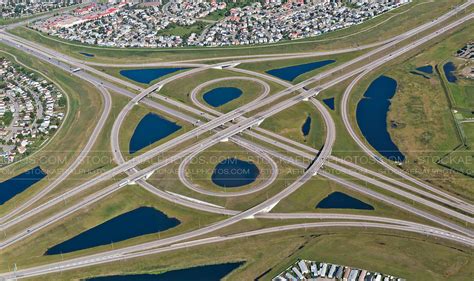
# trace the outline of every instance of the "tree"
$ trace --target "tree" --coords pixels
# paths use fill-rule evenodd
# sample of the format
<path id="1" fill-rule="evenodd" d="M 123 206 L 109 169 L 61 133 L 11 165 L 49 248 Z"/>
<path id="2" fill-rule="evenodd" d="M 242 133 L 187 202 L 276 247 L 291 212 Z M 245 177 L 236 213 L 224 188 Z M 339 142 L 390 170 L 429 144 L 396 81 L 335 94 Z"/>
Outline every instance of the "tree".
<path id="1" fill-rule="evenodd" d="M 65 96 L 63 96 L 59 99 L 58 104 L 61 108 L 62 107 L 66 106 L 67 102 L 67 100 Z"/>

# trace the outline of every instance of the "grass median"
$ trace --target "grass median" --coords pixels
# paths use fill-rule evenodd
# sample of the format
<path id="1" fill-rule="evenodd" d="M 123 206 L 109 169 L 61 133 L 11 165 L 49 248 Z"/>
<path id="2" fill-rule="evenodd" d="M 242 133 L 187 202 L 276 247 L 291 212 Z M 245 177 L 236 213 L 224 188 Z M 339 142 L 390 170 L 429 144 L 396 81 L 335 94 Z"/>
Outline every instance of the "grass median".
<path id="1" fill-rule="evenodd" d="M 186 268 L 200 265 L 244 261 L 246 263 L 227 276 L 225 280 L 255 280 L 258 276 L 260 280 L 270 280 L 298 259 L 306 259 L 343 265 L 391 274 L 409 280 L 445 280 L 449 278 L 455 280 L 468 281 L 473 274 L 471 256 L 468 249 L 445 241 L 403 232 L 355 228 L 309 229 L 263 235 L 185 249 L 113 263 L 96 266 L 37 277 L 36 280 L 72 280 L 89 278 L 95 276 L 149 273 L 160 273 L 176 269 Z"/>
<path id="2" fill-rule="evenodd" d="M 2 251 L 2 259 L 0 265 L 1 270 L 6 272 L 12 263 L 16 263 L 18 268 L 51 262 L 60 261 L 65 258 L 71 258 L 103 251 L 115 249 L 136 244 L 168 237 L 193 230 L 224 218 L 222 216 L 200 212 L 176 205 L 154 196 L 137 185 L 128 186 L 100 201 L 99 203 L 83 209 L 64 220 L 60 223 L 53 224 L 32 237 L 26 239 L 5 250 Z M 181 223 L 177 226 L 162 233 L 157 233 L 141 236 L 110 244 L 73 252 L 61 255 L 54 255 L 42 256 L 47 249 L 80 233 L 104 222 L 112 218 L 141 206 L 149 206 L 161 211 L 169 217 L 173 217 L 179 219 Z"/>

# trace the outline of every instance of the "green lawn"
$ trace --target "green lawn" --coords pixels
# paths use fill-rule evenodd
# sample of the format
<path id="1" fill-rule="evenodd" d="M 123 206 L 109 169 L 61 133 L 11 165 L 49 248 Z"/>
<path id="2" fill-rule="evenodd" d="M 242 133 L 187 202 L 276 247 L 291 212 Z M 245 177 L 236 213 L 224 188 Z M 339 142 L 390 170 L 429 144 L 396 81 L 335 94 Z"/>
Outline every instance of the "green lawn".
<path id="1" fill-rule="evenodd" d="M 231 80 L 214 83 L 204 88 L 196 95 L 198 100 L 204 105 L 217 110 L 220 112 L 225 113 L 229 112 L 246 104 L 253 101 L 259 97 L 264 93 L 264 88 L 259 84 L 255 82 L 251 81 L 235 79 L 236 80 Z M 215 108 L 206 102 L 203 97 L 206 93 L 212 90 L 221 87 L 227 87 L 236 88 L 242 91 L 242 95 L 235 99 Z"/>
<path id="2" fill-rule="evenodd" d="M 212 13 L 211 13 L 207 16 L 202 19 L 204 20 L 208 20 L 217 21 L 223 19 L 228 11 L 228 9 L 223 9 L 225 10 L 218 10 Z"/>
<path id="3" fill-rule="evenodd" d="M 459 108 L 464 109 L 474 110 L 474 98 L 472 97 L 472 93 L 474 93 L 474 84 L 472 81 L 465 79 L 460 78 L 456 84 L 454 83 L 449 83 L 452 93 L 452 95 L 455 101 L 455 107 Z"/>
<path id="4" fill-rule="evenodd" d="M 461 146 L 444 157 L 444 158 L 439 161 L 443 165 L 464 174 L 468 177 L 460 177 L 463 181 L 466 186 L 472 186 L 471 182 L 474 175 L 474 123 L 470 123 L 462 123 L 461 127 L 466 138 L 466 146 Z"/>
<path id="5" fill-rule="evenodd" d="M 223 143 L 219 143 L 197 155 L 193 159 L 186 168 L 186 173 L 190 182 L 197 184 L 202 189 L 217 192 L 237 192 L 256 188 L 265 182 L 271 175 L 271 167 L 266 160 L 253 152 L 245 149 L 232 142 L 225 142 Z M 259 173 L 254 182 L 240 187 L 224 188 L 217 185 L 212 181 L 211 177 L 215 168 L 220 162 L 230 158 L 234 158 L 252 163 L 257 166 Z"/>
<path id="6" fill-rule="evenodd" d="M 231 209 L 236 210 L 245 210 L 254 206 L 275 195 L 292 182 L 301 174 L 303 170 L 290 165 L 277 159 L 274 159 L 278 166 L 278 174 L 276 179 L 271 185 L 260 191 L 245 196 L 231 197 L 224 198 L 204 195 L 193 191 L 183 185 L 178 178 L 178 169 L 180 161 L 173 163 L 162 169 L 156 172 L 150 177 L 149 182 L 159 189 L 181 194 L 188 197 L 194 198 Z M 198 170 L 205 170 L 199 173 L 199 178 L 195 174 L 194 178 L 200 184 L 206 184 L 205 188 L 212 190 L 221 190 L 223 189 L 210 183 L 210 179 L 214 166 L 210 164 L 217 161 L 207 161 L 211 156 L 216 155 L 221 157 L 236 155 L 240 158 L 247 159 L 247 157 L 256 155 L 252 153 L 245 155 L 245 150 L 237 147 L 236 152 L 229 152 L 223 148 L 234 145 L 225 143 L 223 144 L 219 143 L 212 147 L 204 154 L 199 155 L 194 161 L 205 162 L 200 165 L 195 162 L 192 165 Z M 263 168 L 269 166 L 263 163 L 258 167 Z M 256 185 L 252 184 L 245 188 L 246 189 Z M 209 151 L 214 151 L 214 154 L 208 154 Z M 266 170 L 264 174 L 269 174 Z"/>
<path id="7" fill-rule="evenodd" d="M 451 152 L 440 160 L 440 164 L 448 168 L 453 170 L 453 174 L 458 178 L 458 183 L 472 189 L 472 177 L 474 177 L 474 154 L 473 149 L 462 146 Z M 464 174 L 465 176 L 461 175 Z"/>
<path id="8" fill-rule="evenodd" d="M 186 38 L 190 36 L 193 33 L 199 34 L 203 31 L 206 26 L 206 24 L 202 22 L 197 22 L 192 25 L 186 26 L 182 26 L 174 24 L 172 24 L 165 29 L 158 31 L 159 36 L 160 35 L 173 36 L 181 36 L 182 38 Z"/>
<path id="9" fill-rule="evenodd" d="M 397 207 L 385 203 L 366 195 L 349 189 L 322 176 L 313 177 L 313 178 L 288 197 L 279 202 L 272 211 L 274 213 L 332 213 L 349 214 L 373 216 L 385 217 L 410 221 L 431 225 L 439 226 L 432 222 L 421 217 L 415 216 L 411 213 Z M 333 209 L 315 208 L 321 201 L 333 192 L 341 192 L 363 202 L 372 206 L 375 210 L 350 209 Z M 353 178 L 342 173 L 331 169 L 326 169 L 326 171 L 335 175 L 345 180 L 350 181 L 377 192 L 406 202 L 411 205 L 412 203 L 405 199 L 399 197 L 378 187 L 360 181 L 358 182 Z M 414 206 L 418 208 L 427 209 L 420 206 Z"/>
<path id="10" fill-rule="evenodd" d="M 474 122 L 469 122 L 471 123 L 463 123 L 463 125 L 462 126 L 467 138 L 468 144 L 472 147 L 474 147 Z"/>
<path id="11" fill-rule="evenodd" d="M 156 69 L 154 68 L 124 68 L 104 67 L 95 67 L 99 70 L 105 73 L 121 79 L 130 82 L 134 84 L 145 88 L 167 78 L 182 72 L 186 70 L 179 70 L 157 78 L 153 80 L 148 83 L 142 83 L 128 78 L 120 73 L 123 70 L 145 69 Z"/>
<path id="12" fill-rule="evenodd" d="M 165 85 L 158 93 L 189 105 L 193 105 L 189 96 L 190 92 L 203 83 L 215 79 L 229 77 L 249 77 L 240 73 L 229 70 L 223 70 L 210 69 L 201 71 L 173 81 Z M 243 95 L 239 98 L 232 101 L 218 108 L 219 111 L 223 112 L 227 112 L 250 101 L 259 96 L 261 92 L 260 85 L 250 81 L 229 80 L 210 85 L 202 90 L 202 94 L 213 88 L 222 86 L 229 87 L 235 86 L 239 88 L 243 91 Z M 263 80 L 269 84 L 271 89 L 270 95 L 283 89 L 283 87 L 273 82 Z M 198 98 L 202 101 L 201 94 L 197 94 Z"/>
<path id="13" fill-rule="evenodd" d="M 473 63 L 467 60 L 462 59 L 451 56 L 444 61 L 439 63 L 438 67 L 442 77 L 443 81 L 451 100 L 453 109 L 457 110 L 461 114 L 463 118 L 467 118 L 474 117 L 474 100 L 472 96 L 474 92 L 474 82 L 470 79 L 464 77 L 462 73 L 466 68 L 469 69 L 473 66 Z M 442 66 L 448 62 L 452 62 L 456 67 L 454 74 L 457 78 L 456 82 L 448 82 L 446 78 Z"/>
<path id="14" fill-rule="evenodd" d="M 1 119 L 0 117 L 0 122 L 2 122 L 3 126 L 8 127 L 11 123 L 13 120 L 13 113 L 9 111 L 7 113 L 6 111 L 4 115 Z"/>
<path id="15" fill-rule="evenodd" d="M 331 63 L 320 68 L 309 71 L 300 75 L 290 82 L 294 84 L 301 82 L 310 78 L 320 73 L 328 70 L 346 62 L 359 56 L 367 52 L 368 50 L 363 51 L 358 51 L 340 54 L 329 56 L 321 56 L 301 58 L 280 60 L 268 61 L 261 62 L 255 63 L 245 63 L 238 66 L 240 68 L 246 69 L 262 73 L 267 74 L 266 72 L 270 70 L 303 64 L 327 60 L 335 60 L 335 62 Z"/>
<path id="16" fill-rule="evenodd" d="M 323 119 L 315 107 L 315 106 L 308 102 L 301 102 L 268 118 L 261 124 L 261 128 L 263 128 L 288 138 L 308 145 L 314 148 L 319 149 L 323 146 L 326 135 L 326 130 Z M 307 136 L 304 136 L 302 128 L 309 116 L 311 120 L 310 130 Z"/>

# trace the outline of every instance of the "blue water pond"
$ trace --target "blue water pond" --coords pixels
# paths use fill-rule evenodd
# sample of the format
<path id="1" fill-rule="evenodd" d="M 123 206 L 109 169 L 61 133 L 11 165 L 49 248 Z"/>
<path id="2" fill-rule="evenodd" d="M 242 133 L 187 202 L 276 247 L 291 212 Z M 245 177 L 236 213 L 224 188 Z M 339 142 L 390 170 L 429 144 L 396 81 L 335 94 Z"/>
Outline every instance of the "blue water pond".
<path id="1" fill-rule="evenodd" d="M 146 147 L 151 144 L 164 138 L 181 129 L 182 127 L 158 115 L 153 113 L 149 113 L 142 118 L 136 128 L 133 134 L 129 144 L 129 153 L 132 154 Z"/>
<path id="2" fill-rule="evenodd" d="M 83 52 L 78 52 L 82 55 L 88 57 L 93 57 L 96 55 L 92 54 Z"/>
<path id="3" fill-rule="evenodd" d="M 455 76 L 454 72 L 456 69 L 455 65 L 451 62 L 449 62 L 443 65 L 443 70 L 448 81 L 452 83 L 454 83 L 457 81 L 457 77 Z"/>
<path id="4" fill-rule="evenodd" d="M 282 68 L 274 69 L 267 71 L 266 72 L 271 75 L 275 76 L 281 79 L 289 81 L 292 81 L 300 75 L 305 73 L 322 67 L 331 64 L 335 62 L 335 60 L 325 60 L 321 61 L 318 61 L 310 63 L 303 64 L 286 67 Z"/>
<path id="5" fill-rule="evenodd" d="M 154 80 L 174 72 L 186 69 L 188 68 L 154 68 L 152 69 L 135 69 L 121 70 L 120 73 L 123 76 L 136 82 L 147 84 L 148 84 Z"/>
<path id="6" fill-rule="evenodd" d="M 317 204 L 316 208 L 329 209 L 351 209 L 370 210 L 374 210 L 374 207 L 364 202 L 343 193 L 339 192 L 333 192 L 326 197 Z"/>
<path id="7" fill-rule="evenodd" d="M 88 230 L 83 232 L 72 238 L 50 248 L 46 251 L 45 255 L 52 255 L 71 252 L 98 246 L 102 245 L 106 245 L 139 236 L 153 233 L 157 233 L 175 227 L 181 223 L 175 218 L 171 218 L 159 211 L 151 207 L 141 207 L 122 214 Z"/>
<path id="8" fill-rule="evenodd" d="M 391 103 L 390 99 L 395 95 L 397 87 L 397 82 L 392 78 L 385 76 L 381 76 L 372 82 L 357 106 L 356 115 L 357 122 L 362 133 L 369 143 L 373 147 L 383 156 L 393 161 L 401 162 L 404 160 L 404 156 L 393 142 L 387 129 L 387 114 Z"/>
<path id="9" fill-rule="evenodd" d="M 336 109 L 335 108 L 335 101 L 334 97 L 331 98 L 323 99 L 323 102 L 332 110 Z"/>
<path id="10" fill-rule="evenodd" d="M 302 126 L 302 132 L 305 137 L 309 134 L 311 126 L 311 119 L 310 115 L 308 115 L 303 125 Z"/>
<path id="11" fill-rule="evenodd" d="M 24 191 L 34 184 L 43 179 L 46 175 L 39 166 L 36 167 L 16 176 L 5 181 L 0 184 L 0 205 L 2 205 L 9 200 L 18 194 Z"/>
<path id="12" fill-rule="evenodd" d="M 210 105 L 214 107 L 218 107 L 238 98 L 242 95 L 242 91 L 240 89 L 233 87 L 221 87 L 210 90 L 203 95 L 203 99 Z"/>
<path id="13" fill-rule="evenodd" d="M 235 262 L 237 263 L 232 263 L 209 265 L 200 266 L 189 268 L 174 270 L 160 274 L 145 274 L 125 275 L 121 275 L 97 277 L 86 279 L 89 281 L 178 281 L 182 280 L 205 281 L 218 281 L 222 279 L 235 269 L 241 266 L 244 262 Z"/>
<path id="14" fill-rule="evenodd" d="M 255 181 L 258 176 L 260 172 L 258 168 L 254 163 L 245 161 L 235 158 L 228 158 L 221 161 L 214 169 L 213 173 L 211 177 L 213 183 L 219 186 L 227 188 L 238 187 L 246 185 L 251 183 Z"/>
<path id="15" fill-rule="evenodd" d="M 433 67 L 430 65 L 424 65 L 426 66 L 422 66 L 415 69 L 422 72 L 423 72 L 427 74 L 432 74 L 433 72 Z"/>

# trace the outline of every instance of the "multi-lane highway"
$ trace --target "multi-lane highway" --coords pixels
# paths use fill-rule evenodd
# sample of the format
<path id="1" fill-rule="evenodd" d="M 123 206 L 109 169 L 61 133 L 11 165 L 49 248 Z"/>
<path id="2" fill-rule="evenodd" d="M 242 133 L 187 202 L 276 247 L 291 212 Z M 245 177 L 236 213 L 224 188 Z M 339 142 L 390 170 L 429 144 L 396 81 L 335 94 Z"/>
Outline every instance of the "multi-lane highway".
<path id="1" fill-rule="evenodd" d="M 142 97 L 138 98 L 136 98 L 135 101 L 137 101 L 141 99 Z M 158 84 L 156 87 L 152 87 L 154 88 L 158 88 L 159 86 Z M 144 91 L 147 93 L 151 92 L 151 90 L 149 91 Z M 301 87 L 301 85 L 298 86 Z M 305 97 L 301 98 L 304 99 L 304 98 Z M 297 99 L 296 101 L 298 101 Z M 210 123 L 212 123 L 211 121 Z"/>
<path id="2" fill-rule="evenodd" d="M 139 99 L 138 97 L 137 100 Z M 158 85 L 157 87 L 159 87 Z"/>
<path id="3" fill-rule="evenodd" d="M 362 175 L 342 166 L 332 163 L 327 163 L 328 166 L 344 173 L 350 175 L 384 189 L 409 199 L 409 200 L 418 202 L 437 210 L 441 210 L 447 214 L 465 221 L 471 221 L 470 217 L 451 210 L 448 208 L 407 192 L 393 187 L 388 184 L 379 181 L 368 176 Z M 290 146 L 285 146 L 275 140 L 267 139 L 257 133 L 249 132 L 251 136 L 287 151 L 290 151 L 295 154 L 311 160 L 313 156 L 319 152 L 313 149 L 313 155 L 301 151 Z M 406 187 L 412 191 L 424 196 L 441 202 L 448 205 L 452 204 L 453 202 L 430 193 L 412 187 L 406 184 Z M 196 191 L 197 191 L 186 177 L 185 174 L 185 168 L 187 163 L 192 157 L 188 156 L 188 158 L 183 161 L 178 172 L 181 180 L 185 185 Z M 212 113 L 216 115 L 221 115 L 221 113 L 216 110 L 206 106 L 201 103 L 195 98 L 196 92 L 193 90 L 190 95 L 191 100 L 199 107 L 204 110 Z M 322 105 L 317 100 L 313 99 L 310 101 L 321 111 Z M 296 165 L 304 168 L 304 162 Z M 288 87 L 289 83 L 283 82 L 279 82 Z M 275 156 L 275 153 L 269 153 L 274 156 Z M 283 159 L 280 155 L 278 158 Z M 306 149 L 311 150 L 311 147 Z"/>
<path id="4" fill-rule="evenodd" d="M 382 166 L 394 174 L 415 184 L 420 187 L 429 191 L 430 192 L 424 192 L 420 190 L 416 191 L 419 193 L 431 197 L 432 194 L 437 194 L 459 205 L 461 209 L 472 213 L 474 210 L 473 206 L 456 197 L 444 192 L 437 188 L 433 187 L 422 181 L 411 176 L 383 160 L 380 156 L 379 158 L 376 153 L 368 147 L 364 141 L 363 142 L 354 129 L 349 119 L 349 100 L 350 94 L 356 84 L 365 76 L 370 72 L 364 71 L 353 80 L 346 89 L 343 96 L 341 104 L 342 119 L 345 126 L 351 137 L 364 152 L 371 157 L 373 157 Z M 419 44 L 414 43 L 418 46 Z"/>
<path id="5" fill-rule="evenodd" d="M 357 221 L 322 222 L 304 223 L 267 228 L 224 236 L 214 236 L 183 242 L 171 244 L 158 248 L 151 248 L 141 251 L 121 251 L 109 252 L 106 256 L 102 255 L 92 255 L 35 267 L 25 269 L 21 269 L 10 273 L 0 274 L 0 278 L 7 280 L 14 280 L 22 278 L 30 278 L 35 276 L 61 272 L 68 270 L 83 268 L 88 266 L 104 264 L 109 262 L 118 261 L 150 255 L 157 254 L 211 244 L 223 242 L 236 239 L 285 231 L 319 228 L 327 229 L 340 228 L 383 229 L 388 230 L 408 232 L 431 236 L 449 240 L 459 243 L 472 245 L 474 242 L 472 238 L 464 237 L 457 234 L 442 229 L 426 226 L 419 224 L 400 221 L 390 225 L 389 221 L 384 222 L 385 218 L 379 219 L 371 217 L 361 217 L 357 218 L 348 218 L 358 220 Z M 299 217 L 286 214 L 283 216 L 288 219 L 305 217 L 310 218 L 321 218 L 335 217 L 342 218 L 341 214 L 326 216 L 317 216 L 309 214 L 303 214 Z"/>
<path id="6" fill-rule="evenodd" d="M 136 183 L 157 196 L 191 208 L 231 216 L 216 223 L 191 231 L 167 238 L 83 257 L 0 275 L 6 278 L 23 278 L 109 262 L 120 259 L 147 255 L 256 235 L 306 228 L 328 227 L 332 228 L 349 227 L 362 227 L 404 231 L 439 237 L 472 247 L 474 234 L 470 229 L 389 196 L 340 178 L 321 169 L 325 165 L 402 197 L 416 202 L 467 223 L 472 223 L 473 206 L 461 199 L 446 193 L 398 170 L 387 163 L 381 162 L 384 167 L 412 183 L 407 184 L 392 178 L 331 156 L 332 148 L 336 138 L 336 127 L 330 113 L 320 102 L 312 98 L 320 92 L 352 77 L 358 76 L 347 89 L 342 103 L 344 123 L 351 135 L 367 154 L 375 155 L 353 131 L 347 116 L 347 98 L 358 80 L 371 71 L 390 61 L 415 49 L 442 34 L 471 21 L 474 15 L 469 14 L 454 20 L 452 18 L 474 2 L 470 0 L 461 6 L 432 21 L 385 41 L 362 47 L 338 50 L 331 52 L 320 52 L 286 55 L 270 55 L 211 58 L 218 64 L 204 64 L 206 59 L 178 62 L 141 64 L 136 66 L 169 66 L 192 67 L 145 89 L 123 80 L 106 74 L 78 60 L 0 30 L 0 42 L 25 52 L 66 71 L 79 67 L 84 70 L 72 74 L 95 85 L 103 96 L 104 109 L 92 135 L 73 164 L 50 184 L 12 211 L 0 218 L 0 229 L 5 230 L 22 222 L 28 222 L 61 203 L 65 199 L 74 198 L 90 188 L 124 172 L 128 175 L 123 179 L 79 200 L 67 208 L 57 211 L 53 215 L 34 220 L 26 229 L 8 236 L 0 244 L 0 249 L 4 249 L 69 216 L 74 213 L 103 199 L 130 183 Z M 153 172 L 179 160 L 179 177 L 185 185 L 197 192 L 210 196 L 223 196 L 218 192 L 210 192 L 196 187 L 185 175 L 186 166 L 196 155 L 222 141 L 232 141 L 244 148 L 259 154 L 272 168 L 271 176 L 254 189 L 231 193 L 231 196 L 243 196 L 266 189 L 277 177 L 278 167 L 273 159 L 281 159 L 304 169 L 304 173 L 272 197 L 246 210 L 239 211 L 231 210 L 199 200 L 157 189 L 146 181 Z M 320 175 L 349 188 L 422 217 L 454 231 L 449 231 L 416 223 L 385 218 L 339 214 L 277 214 L 268 212 L 279 202 L 297 190 L 316 175 Z M 118 139 L 121 125 L 134 106 L 141 103 L 196 125 L 193 129 L 134 158 L 126 161 L 121 154 Z M 116 118 L 111 133 L 111 147 L 117 166 L 92 179 L 87 181 L 44 203 L 35 206 L 35 202 L 42 198 L 72 173 L 96 141 L 98 134 L 102 131 L 111 106 L 110 96 L 106 88 L 131 98 Z M 310 101 L 323 118 L 326 129 L 325 145 L 318 151 L 257 127 L 266 119 L 302 101 Z M 333 54 L 369 48 L 374 48 L 357 57 L 294 85 L 264 74 L 237 68 L 239 64 L 316 56 L 322 53 Z M 263 90 L 262 94 L 250 102 L 226 114 L 200 104 L 197 94 L 206 86 L 230 79 L 240 79 L 259 83 Z M 188 106 L 159 94 L 160 89 L 169 83 L 209 69 L 219 69 L 223 68 L 249 76 L 230 77 L 212 80 L 201 84 L 189 95 L 195 107 Z M 199 239 L 202 235 L 207 235 L 246 219 L 256 217 L 279 219 L 334 219 L 347 221 L 307 223 L 264 229 L 227 236 Z M 307 159 L 308 164 L 276 151 L 271 147 L 277 147 Z M 285 90 L 269 95 L 270 87 L 266 81 L 272 81 L 284 86 Z M 257 144 L 237 134 L 246 133 L 262 142 Z M 168 151 L 167 159 L 155 160 L 157 154 Z M 208 122 L 189 116 L 186 112 L 200 116 Z M 181 110 L 171 109 L 165 102 Z M 440 24 L 451 19 L 449 24 Z M 429 29 L 438 28 L 427 33 Z"/>

